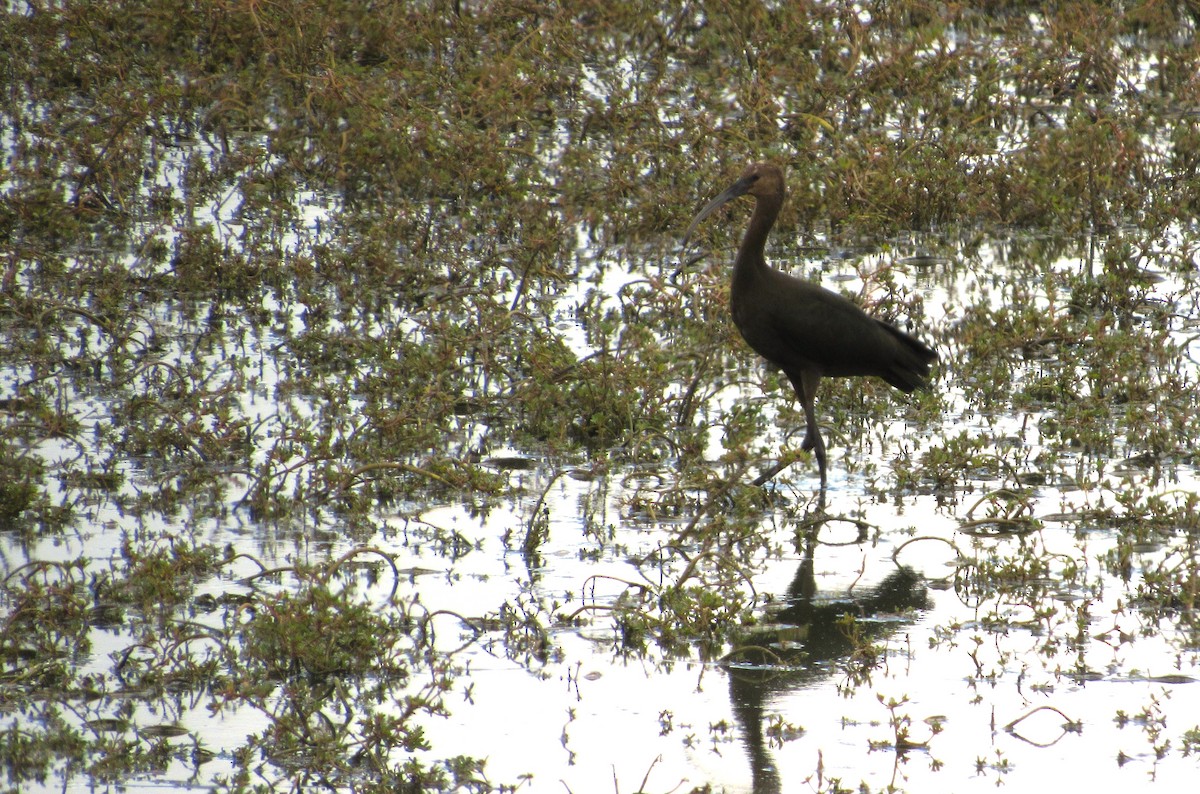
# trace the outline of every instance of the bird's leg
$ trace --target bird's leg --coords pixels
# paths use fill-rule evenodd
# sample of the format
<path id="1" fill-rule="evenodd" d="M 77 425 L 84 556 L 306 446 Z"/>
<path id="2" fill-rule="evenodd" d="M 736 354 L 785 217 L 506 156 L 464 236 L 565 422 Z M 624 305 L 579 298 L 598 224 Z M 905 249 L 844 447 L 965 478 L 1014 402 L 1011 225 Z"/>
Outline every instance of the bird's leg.
<path id="1" fill-rule="evenodd" d="M 801 449 L 813 451 L 818 464 L 822 488 L 827 482 L 825 445 L 821 437 L 815 416 L 814 401 L 820 378 L 820 374 L 810 370 L 802 370 L 797 376 L 787 373 L 801 402 L 806 420 L 806 434 L 801 445 Z"/>

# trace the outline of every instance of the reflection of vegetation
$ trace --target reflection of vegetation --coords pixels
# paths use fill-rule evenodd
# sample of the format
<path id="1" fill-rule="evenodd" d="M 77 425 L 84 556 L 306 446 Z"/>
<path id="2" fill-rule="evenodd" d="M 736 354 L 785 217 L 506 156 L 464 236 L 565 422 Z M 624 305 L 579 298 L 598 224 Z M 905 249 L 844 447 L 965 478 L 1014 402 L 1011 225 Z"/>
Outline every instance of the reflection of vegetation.
<path id="1" fill-rule="evenodd" d="M 95 514 L 118 515 L 125 539 L 114 559 L 14 562 L 0 588 L 0 714 L 37 714 L 0 740 L 12 784 L 59 772 L 112 780 L 205 751 L 113 728 L 136 723 L 125 688 L 178 717 L 186 694 L 261 709 L 274 726 L 234 754 L 233 788 L 250 788 L 259 750 L 279 775 L 346 786 L 351 745 L 382 787 L 456 779 L 486 789 L 477 759 L 403 763 L 456 671 L 419 640 L 420 614 L 403 599 L 382 616 L 351 585 L 294 567 L 238 598 L 212 604 L 194 588 L 218 580 L 234 557 L 204 540 L 207 529 L 241 517 L 285 540 L 335 531 L 358 540 L 375 534 L 380 510 L 459 501 L 480 512 L 523 487 L 482 463 L 494 447 L 512 446 L 614 475 L 629 521 L 684 517 L 688 530 L 637 564 L 645 575 L 612 608 L 623 651 L 718 657 L 752 616 L 754 565 L 772 550 L 761 536 L 764 494 L 739 484 L 779 451 L 774 429 L 803 426 L 776 375 L 763 377 L 728 325 L 724 268 L 679 267 L 664 250 L 698 201 L 750 156 L 784 161 L 794 188 L 780 225 L 824 253 L 792 269 L 824 268 L 826 252 L 843 252 L 879 312 L 930 327 L 922 294 L 945 295 L 935 326 L 944 389 L 898 404 L 868 384 L 826 383 L 826 420 L 867 498 L 889 505 L 926 493 L 947 506 L 985 494 L 977 521 L 1021 528 L 1018 549 L 1001 555 L 978 533 L 955 582 L 966 601 L 1024 604 L 1049 634 L 1087 613 L 1046 612 L 1047 594 L 1098 595 L 1100 585 L 1060 555 L 1043 556 L 1028 488 L 1085 488 L 1095 504 L 1055 519 L 1069 531 L 1116 533 L 1105 571 L 1128 583 L 1134 607 L 1196 633 L 1196 500 L 1168 489 L 1195 465 L 1200 409 L 1190 342 L 1200 189 L 1199 71 L 1194 4 L 1163 2 L 1025 4 L 832 3 L 387 3 L 129 1 L 8 4 L 0 30 L 0 141 L 0 529 L 15 547 L 91 533 Z M 513 604 L 483 606 L 505 655 L 533 665 L 553 656 L 550 607 L 526 593 Z M 109 662 L 86 659 L 96 632 L 119 629 L 128 646 Z M 538 515 L 516 541 L 533 570 L 548 531 Z M 591 555 L 625 553 L 588 516 Z M 901 415 L 905 438 L 874 436 L 881 419 Z M 370 693 L 399 703 L 387 718 L 364 705 Z M 735 225 L 712 224 L 704 232 L 725 247 Z M 1153 288 L 1159 276 L 1182 281 L 1168 300 Z M 729 389 L 746 384 L 751 397 L 728 407 Z M 853 452 L 878 443 L 876 463 Z"/>

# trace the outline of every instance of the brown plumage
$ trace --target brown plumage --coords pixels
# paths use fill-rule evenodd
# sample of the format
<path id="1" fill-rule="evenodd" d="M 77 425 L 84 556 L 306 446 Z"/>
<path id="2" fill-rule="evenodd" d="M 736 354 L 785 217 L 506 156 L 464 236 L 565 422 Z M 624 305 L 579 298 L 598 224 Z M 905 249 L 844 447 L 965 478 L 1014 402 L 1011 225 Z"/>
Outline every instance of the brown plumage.
<path id="1" fill-rule="evenodd" d="M 888 323 L 871 317 L 847 297 L 768 267 L 764 255 L 765 242 L 783 204 L 786 192 L 782 169 L 768 162 L 750 165 L 738 180 L 704 207 L 692 221 L 684 237 L 684 246 L 698 224 L 724 204 L 744 194 L 755 197 L 755 207 L 734 262 L 730 300 L 733 321 L 747 343 L 761 356 L 785 372 L 801 402 L 808 427 L 801 448 L 815 452 L 823 488 L 826 483 L 826 453 L 814 414 L 814 399 L 821 377 L 877 376 L 906 393 L 925 385 L 936 353 L 920 341 Z"/>

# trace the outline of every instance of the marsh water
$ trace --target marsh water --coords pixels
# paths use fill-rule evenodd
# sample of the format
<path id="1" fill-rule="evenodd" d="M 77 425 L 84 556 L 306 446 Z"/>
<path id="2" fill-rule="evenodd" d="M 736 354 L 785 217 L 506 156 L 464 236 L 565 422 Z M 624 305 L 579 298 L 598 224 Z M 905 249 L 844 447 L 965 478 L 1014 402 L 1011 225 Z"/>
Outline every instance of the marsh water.
<path id="1" fill-rule="evenodd" d="M 1196 207 L 1200 207 L 1200 46 L 1188 4 L 998 3 L 979 11 L 914 3 L 410 3 L 145 3 L 8 3 L 0 25 L 4 70 L 0 223 L 0 785 L 11 791 L 786 791 L 1185 790 L 1200 771 L 1198 438 L 1200 434 Z M 773 265 L 845 293 L 938 349 L 932 388 L 905 396 L 874 380 L 825 380 L 816 404 L 831 461 L 823 493 L 789 384 L 743 344 L 727 315 L 730 262 L 751 205 L 738 202 L 709 219 L 686 251 L 678 243 L 689 217 L 754 158 L 785 164 L 791 193 L 767 252 Z"/>

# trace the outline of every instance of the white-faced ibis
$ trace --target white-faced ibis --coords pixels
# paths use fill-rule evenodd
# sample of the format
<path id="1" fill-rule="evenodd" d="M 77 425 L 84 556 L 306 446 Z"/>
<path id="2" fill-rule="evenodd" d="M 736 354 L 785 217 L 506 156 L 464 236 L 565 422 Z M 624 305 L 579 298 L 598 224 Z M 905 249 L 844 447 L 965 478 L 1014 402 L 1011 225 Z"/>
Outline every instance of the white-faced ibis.
<path id="1" fill-rule="evenodd" d="M 815 452 L 823 489 L 826 483 L 826 453 L 814 413 L 814 400 L 821 377 L 877 376 L 906 393 L 925 385 L 936 353 L 920 341 L 888 323 L 870 316 L 848 298 L 818 285 L 769 268 L 764 257 L 765 242 L 783 204 L 786 192 L 782 169 L 768 162 L 750 165 L 738 179 L 697 213 L 684 236 L 684 247 L 697 225 L 720 207 L 738 196 L 753 195 L 755 207 L 734 262 L 730 300 L 733 322 L 752 349 L 787 375 L 801 402 L 808 427 L 801 448 Z"/>

